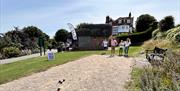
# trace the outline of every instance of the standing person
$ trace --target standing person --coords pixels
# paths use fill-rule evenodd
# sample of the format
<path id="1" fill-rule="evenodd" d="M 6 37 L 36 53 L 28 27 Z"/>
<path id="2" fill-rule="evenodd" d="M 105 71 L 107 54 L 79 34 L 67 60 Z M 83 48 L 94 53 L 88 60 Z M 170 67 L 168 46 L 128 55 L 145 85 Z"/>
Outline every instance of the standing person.
<path id="1" fill-rule="evenodd" d="M 131 41 L 128 37 L 126 41 L 125 41 L 124 54 L 125 52 L 124 56 L 127 57 L 128 57 L 129 46 L 131 45 Z"/>
<path id="2" fill-rule="evenodd" d="M 108 42 L 105 38 L 102 43 L 104 50 L 107 50 L 108 48 Z"/>
<path id="3" fill-rule="evenodd" d="M 122 56 L 123 54 L 123 52 L 125 44 L 123 40 L 121 40 L 119 44 L 119 56 Z"/>
<path id="4" fill-rule="evenodd" d="M 111 53 L 110 57 L 113 57 L 115 54 L 115 48 L 118 43 L 117 43 L 116 39 L 112 37 L 110 41 L 111 41 Z"/>

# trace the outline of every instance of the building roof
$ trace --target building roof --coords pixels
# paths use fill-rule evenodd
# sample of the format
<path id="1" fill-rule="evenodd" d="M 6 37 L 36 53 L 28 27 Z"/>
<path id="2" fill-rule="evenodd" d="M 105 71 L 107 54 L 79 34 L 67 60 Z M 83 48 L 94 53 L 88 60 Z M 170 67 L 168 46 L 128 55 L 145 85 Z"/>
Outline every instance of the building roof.
<path id="1" fill-rule="evenodd" d="M 120 17 L 115 20 L 114 20 L 109 16 L 106 17 L 106 22 L 107 24 L 111 24 L 112 26 L 123 25 L 129 25 L 133 26 L 133 21 L 134 17 L 131 17 L 131 13 L 130 12 L 128 17 Z M 127 21 L 129 18 L 130 22 L 127 22 Z M 118 21 L 122 20 L 122 22 L 121 23 Z"/>
<path id="2" fill-rule="evenodd" d="M 77 30 L 76 28 L 77 32 L 76 30 L 78 36 L 85 36 L 100 37 L 107 37 L 111 35 L 112 31 L 112 26 L 108 24 L 85 24 L 81 25 Z"/>

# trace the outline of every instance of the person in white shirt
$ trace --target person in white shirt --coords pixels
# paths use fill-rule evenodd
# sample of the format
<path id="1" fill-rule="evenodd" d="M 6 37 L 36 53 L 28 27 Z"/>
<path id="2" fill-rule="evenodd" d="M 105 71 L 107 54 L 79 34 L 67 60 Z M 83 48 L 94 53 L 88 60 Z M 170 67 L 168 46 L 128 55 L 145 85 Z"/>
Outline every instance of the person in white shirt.
<path id="1" fill-rule="evenodd" d="M 121 40 L 119 44 L 119 56 L 123 55 L 123 52 L 125 44 L 123 40 Z"/>
<path id="2" fill-rule="evenodd" d="M 124 54 L 125 52 L 124 56 L 127 57 L 128 57 L 129 46 L 131 45 L 131 41 L 128 37 L 127 39 L 124 43 Z"/>

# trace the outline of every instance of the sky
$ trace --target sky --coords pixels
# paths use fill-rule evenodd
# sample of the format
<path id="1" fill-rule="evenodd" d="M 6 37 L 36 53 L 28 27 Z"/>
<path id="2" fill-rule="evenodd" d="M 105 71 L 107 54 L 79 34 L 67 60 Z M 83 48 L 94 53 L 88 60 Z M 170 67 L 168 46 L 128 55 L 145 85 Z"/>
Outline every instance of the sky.
<path id="1" fill-rule="evenodd" d="M 58 29 L 62 29 L 63 28 L 69 30 L 67 23 L 70 23 L 74 25 L 74 27 L 81 23 L 95 23 L 93 24 L 105 23 L 105 17 L 108 15 L 114 19 L 116 19 L 119 17 L 127 17 L 130 11 L 135 20 L 142 14 L 149 14 L 155 17 L 158 21 L 165 17 L 165 16 L 172 15 L 175 19 L 175 24 L 180 24 L 180 0 L 0 0 L 0 33 L 4 33 L 13 29 L 14 26 L 19 27 L 21 30 L 23 27 L 30 26 L 35 26 L 39 28 L 44 32 L 50 36 L 52 38 L 55 34 Z"/>

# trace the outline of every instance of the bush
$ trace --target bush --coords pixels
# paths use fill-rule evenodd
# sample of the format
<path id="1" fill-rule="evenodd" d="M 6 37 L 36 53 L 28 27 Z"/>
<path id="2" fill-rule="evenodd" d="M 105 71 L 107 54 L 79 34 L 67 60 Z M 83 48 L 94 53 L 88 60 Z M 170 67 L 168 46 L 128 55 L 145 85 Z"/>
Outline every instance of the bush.
<path id="1" fill-rule="evenodd" d="M 175 47 L 175 45 L 172 45 L 174 44 L 170 41 L 169 40 L 157 39 L 158 40 L 153 40 L 145 41 L 142 46 L 145 50 L 151 50 L 155 48 L 156 47 L 163 48 L 167 48 L 167 49 Z"/>
<path id="2" fill-rule="evenodd" d="M 132 43 L 132 44 L 136 44 L 141 43 L 145 41 L 150 39 L 152 37 L 152 33 L 156 28 L 156 22 L 154 25 L 145 31 L 143 32 L 135 32 L 137 33 L 128 34 L 118 35 L 116 38 L 119 40 L 117 41 L 123 40 L 127 40 L 125 39 L 130 38 Z"/>
<path id="3" fill-rule="evenodd" d="M 170 16 L 167 16 L 159 22 L 159 27 L 161 32 L 162 30 L 162 32 L 165 31 L 166 31 L 174 27 L 174 17 Z"/>
<path id="4" fill-rule="evenodd" d="M 154 39 L 158 38 L 156 36 L 160 31 L 161 30 L 157 29 L 153 31 L 152 34 L 152 38 Z"/>
<path id="5" fill-rule="evenodd" d="M 141 76 L 141 83 L 139 84 L 141 84 L 140 88 L 141 86 L 142 91 L 180 91 L 180 65 L 179 63 L 180 57 L 179 57 L 180 55 L 176 55 L 180 53 L 174 53 L 170 51 L 169 52 L 168 50 L 167 55 L 163 63 L 164 64 L 162 64 L 157 67 L 155 67 L 157 66 L 153 67 L 149 68 L 151 67 L 144 68 L 144 71 L 142 75 Z"/>
<path id="6" fill-rule="evenodd" d="M 132 73 L 132 75 L 130 84 L 128 88 L 129 91 L 180 91 L 180 66 L 179 62 L 180 58 L 180 52 L 173 52 L 170 50 L 169 49 L 166 53 L 166 55 L 165 59 L 162 64 L 161 63 L 158 67 L 157 65 L 152 67 L 153 66 L 146 66 L 142 69 L 138 68 L 133 68 L 131 75 Z"/>
<path id="7" fill-rule="evenodd" d="M 3 56 L 0 52 L 0 60 L 3 59 Z"/>
<path id="8" fill-rule="evenodd" d="M 3 52 L 4 56 L 8 58 L 15 57 L 19 56 L 21 54 L 21 50 L 20 52 L 19 48 L 15 47 L 5 47 L 4 49 L 3 47 Z"/>
<path id="9" fill-rule="evenodd" d="M 166 32 L 157 32 L 156 36 L 153 37 L 153 39 L 165 39 L 167 35 Z"/>
<path id="10" fill-rule="evenodd" d="M 40 53 L 40 49 L 38 48 L 34 48 L 36 49 L 33 49 L 31 53 L 33 54 L 36 53 Z M 43 49 L 42 50 L 43 52 Z"/>
<path id="11" fill-rule="evenodd" d="M 171 29 L 166 32 L 167 35 L 166 38 L 167 39 L 174 42 L 179 43 L 180 43 L 180 27 L 176 27 L 176 28 Z"/>

